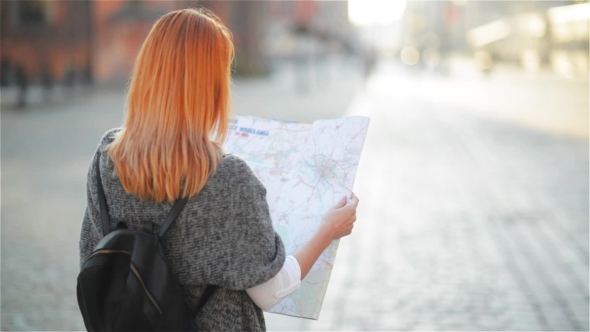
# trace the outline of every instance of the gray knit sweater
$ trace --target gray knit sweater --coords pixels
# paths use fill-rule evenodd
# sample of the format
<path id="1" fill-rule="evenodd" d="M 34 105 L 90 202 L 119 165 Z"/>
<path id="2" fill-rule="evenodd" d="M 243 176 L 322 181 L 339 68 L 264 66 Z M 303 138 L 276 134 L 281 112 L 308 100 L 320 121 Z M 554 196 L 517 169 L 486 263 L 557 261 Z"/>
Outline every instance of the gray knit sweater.
<path id="1" fill-rule="evenodd" d="M 171 269 L 184 287 L 186 301 L 191 308 L 195 307 L 206 285 L 211 284 L 220 286 L 195 319 L 196 325 L 205 330 L 221 331 L 265 330 L 264 314 L 251 300 L 244 290 L 269 280 L 279 272 L 285 262 L 285 250 L 282 241 L 273 229 L 266 200 L 266 190 L 245 162 L 236 156 L 226 155 L 199 194 L 191 198 L 162 241 Z M 106 153 L 101 153 L 100 170 L 110 216 L 112 223 L 124 222 L 132 229 L 141 229 L 142 222 L 150 221 L 157 225 L 157 231 L 173 204 L 144 201 L 125 192 L 114 171 L 113 161 L 107 161 Z M 86 260 L 103 235 L 100 221 L 96 177 L 96 152 L 88 170 L 87 189 L 87 207 L 83 220 L 80 242 L 80 265 Z M 115 129 L 106 133 L 99 146 L 102 152 L 113 139 L 113 134 L 121 129 Z"/>

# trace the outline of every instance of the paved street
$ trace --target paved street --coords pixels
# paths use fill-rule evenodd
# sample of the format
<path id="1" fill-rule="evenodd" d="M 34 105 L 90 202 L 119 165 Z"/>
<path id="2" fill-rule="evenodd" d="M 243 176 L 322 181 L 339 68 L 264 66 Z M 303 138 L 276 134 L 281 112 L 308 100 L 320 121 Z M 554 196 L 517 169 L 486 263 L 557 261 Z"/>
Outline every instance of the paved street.
<path id="1" fill-rule="evenodd" d="M 439 90 L 450 91 L 466 83 L 428 77 L 409 77 L 393 66 L 385 66 L 369 81 L 366 93 L 360 93 L 350 107 L 348 113 L 371 116 L 372 121 L 355 186 L 361 201 L 355 235 L 342 241 L 320 318 L 317 322 L 271 317 L 269 327 L 278 329 L 313 330 L 588 330 L 588 140 L 535 131 L 537 119 L 528 119 L 522 114 L 491 114 L 463 106 L 474 97 L 466 95 L 462 106 Z M 577 121 L 587 121 L 588 95 L 563 102 L 576 107 L 567 112 L 581 114 Z M 543 104 L 544 96 L 536 104 L 526 90 L 530 109 L 540 109 L 548 117 L 560 118 Z M 504 87 L 492 86 L 496 93 L 506 90 L 517 96 L 521 86 L 508 84 Z M 550 133 L 577 119 L 567 118 L 547 129 Z M 524 104 L 523 100 L 514 98 L 495 102 Z M 424 89 L 436 83 L 441 85 L 435 92 Z M 503 97 L 491 93 L 487 101 Z M 587 83 L 581 83 L 580 90 L 588 91 Z M 470 87 L 471 92 L 483 95 L 476 87 Z M 489 81 L 471 83 L 489 86 Z M 555 83 L 554 92 L 561 90 Z"/>
<path id="2" fill-rule="evenodd" d="M 236 80 L 234 92 L 235 113 L 308 121 L 318 118 L 358 115 L 371 116 L 371 123 L 354 188 L 361 200 L 354 234 L 341 242 L 319 321 L 296 319 L 267 313 L 268 330 L 589 330 L 588 256 L 589 144 L 581 129 L 570 124 L 588 120 L 588 82 L 566 82 L 532 78 L 507 71 L 490 80 L 409 75 L 392 64 L 382 64 L 362 89 L 357 73 L 344 65 L 323 68 L 329 76 L 317 75 L 309 92 L 295 92 L 289 71 L 266 80 Z M 65 104 L 35 107 L 22 113 L 2 110 L 2 226 L 1 259 L 2 330 L 83 330 L 75 296 L 75 280 L 78 270 L 78 238 L 85 201 L 86 170 L 94 148 L 105 131 L 120 124 L 124 96 L 122 91 L 99 91 Z M 551 103 L 547 101 L 547 92 L 553 93 Z"/>

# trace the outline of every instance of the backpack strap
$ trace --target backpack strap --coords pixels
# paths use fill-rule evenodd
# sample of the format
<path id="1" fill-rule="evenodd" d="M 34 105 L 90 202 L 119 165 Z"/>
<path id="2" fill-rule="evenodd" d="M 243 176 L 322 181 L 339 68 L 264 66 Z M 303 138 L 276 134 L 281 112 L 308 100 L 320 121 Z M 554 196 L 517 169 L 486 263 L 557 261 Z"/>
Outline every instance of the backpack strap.
<path id="1" fill-rule="evenodd" d="M 97 174 L 96 178 L 97 182 L 99 206 L 100 206 L 100 214 L 104 237 L 110 232 L 110 222 L 106 200 L 100 174 L 100 162 L 101 152 L 99 148 L 95 165 Z M 179 198 L 174 204 L 162 226 L 158 235 L 160 239 L 164 236 L 171 225 L 185 206 L 188 200 L 187 198 Z M 211 285 L 207 285 L 197 304 L 197 306 L 194 312 L 196 315 L 208 301 L 218 286 Z"/>
<path id="2" fill-rule="evenodd" d="M 97 177 L 96 175 L 98 193 L 98 197 L 100 209 L 100 214 L 102 225 L 103 231 L 103 235 L 106 236 L 110 231 L 110 221 L 108 213 L 108 209 L 105 196 L 101 178 L 100 173 L 100 161 L 101 153 L 100 148 L 97 153 L 97 157 L 95 165 L 96 171 Z M 178 215 L 184 207 L 188 200 L 187 198 L 181 198 L 176 201 L 163 224 L 158 235 L 161 239 L 164 236 L 168 229 L 174 221 Z"/>
<path id="3" fill-rule="evenodd" d="M 184 207 L 188 200 L 187 198 L 180 198 L 178 199 L 177 199 L 166 218 L 166 219 L 162 225 L 158 234 L 158 238 L 163 238 L 169 228 L 181 211 Z"/>
<path id="4" fill-rule="evenodd" d="M 102 224 L 103 232 L 103 236 L 106 236 L 110 231 L 110 221 L 109 217 L 107 204 L 104 192 L 100 174 L 100 161 L 101 153 L 100 148 L 97 153 L 96 166 L 96 171 L 97 177 L 96 175 L 98 193 L 98 197 L 100 209 L 100 215 Z"/>

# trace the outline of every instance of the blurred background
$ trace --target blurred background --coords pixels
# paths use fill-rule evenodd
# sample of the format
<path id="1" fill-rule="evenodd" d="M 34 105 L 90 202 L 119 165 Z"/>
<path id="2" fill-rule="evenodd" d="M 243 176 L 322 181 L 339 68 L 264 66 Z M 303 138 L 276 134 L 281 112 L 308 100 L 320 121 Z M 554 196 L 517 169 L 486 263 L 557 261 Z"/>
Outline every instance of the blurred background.
<path id="1" fill-rule="evenodd" d="M 589 156 L 589 41 L 590 5 L 584 1 L 428 1 L 406 0 L 292 1 L 87 1 L 4 0 L 0 2 L 1 199 L 1 330 L 83 330 L 75 296 L 79 233 L 85 205 L 86 170 L 103 132 L 122 124 L 126 88 L 135 57 L 154 21 L 170 10 L 199 6 L 211 9 L 232 30 L 237 51 L 234 67 L 233 100 L 235 113 L 307 122 L 322 118 L 362 115 L 372 119 L 354 188 L 361 200 L 354 234 L 342 241 L 318 322 L 266 314 L 268 330 L 588 330 Z"/>

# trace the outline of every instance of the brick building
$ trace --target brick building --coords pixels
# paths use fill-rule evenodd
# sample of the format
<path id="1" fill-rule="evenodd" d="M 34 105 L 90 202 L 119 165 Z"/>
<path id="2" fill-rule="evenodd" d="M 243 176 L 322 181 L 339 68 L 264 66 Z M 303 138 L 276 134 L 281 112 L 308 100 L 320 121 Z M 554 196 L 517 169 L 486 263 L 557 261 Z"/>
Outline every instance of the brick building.
<path id="1" fill-rule="evenodd" d="M 20 70 L 30 85 L 40 81 L 44 78 L 54 81 L 61 81 L 74 78 L 84 81 L 92 80 L 92 39 L 91 4 L 90 0 L 78 1 L 23 1 L 0 1 L 0 45 L 0 55 L 2 62 L 2 86 L 10 83 L 10 74 Z"/>
<path id="2" fill-rule="evenodd" d="M 135 58 L 153 23 L 161 16 L 171 10 L 194 6 L 201 6 L 211 9 L 233 31 L 236 48 L 236 72 L 240 74 L 255 75 L 265 71 L 262 46 L 262 32 L 265 16 L 265 2 L 217 1 L 195 1 L 190 3 L 180 0 L 158 1 L 139 1 L 119 0 L 99 1 L 93 0 L 71 1 L 23 0 L 19 1 L 0 1 L 1 29 L 0 37 L 2 65 L 2 85 L 15 84 L 14 73 L 16 69 L 26 76 L 27 85 L 41 83 L 48 78 L 53 82 L 60 83 L 69 79 L 77 82 L 94 81 L 98 83 L 126 82 L 129 78 Z"/>
<path id="3" fill-rule="evenodd" d="M 29 84 L 41 83 L 48 78 L 57 83 L 70 79 L 80 82 L 93 81 L 98 83 L 127 82 L 136 56 L 153 23 L 166 12 L 190 6 L 202 6 L 213 11 L 232 31 L 236 48 L 235 73 L 245 75 L 257 75 L 269 70 L 268 57 L 272 56 L 268 41 L 277 40 L 299 28 L 323 37 L 345 39 L 350 31 L 347 15 L 347 1 L 227 1 L 201 0 L 190 2 L 180 0 L 152 1 L 115 0 L 103 1 L 92 0 L 68 1 L 30 0 L 12 1 L 1 0 L 0 4 L 1 30 L 2 85 L 10 83 L 13 70 L 6 69 L 19 67 L 26 76 Z"/>
<path id="4" fill-rule="evenodd" d="M 153 23 L 161 16 L 169 11 L 187 7 L 188 2 L 179 0 L 163 1 L 148 1 L 144 2 L 122 0 L 94 1 L 94 19 L 96 30 L 95 50 L 96 54 L 96 76 L 99 81 L 126 81 L 131 71 L 136 56 Z M 264 3 L 260 2 L 222 1 L 196 1 L 194 5 L 211 9 L 229 27 L 233 34 L 236 48 L 236 72 L 240 74 L 255 75 L 264 71 L 260 36 L 264 17 L 263 12 Z"/>

